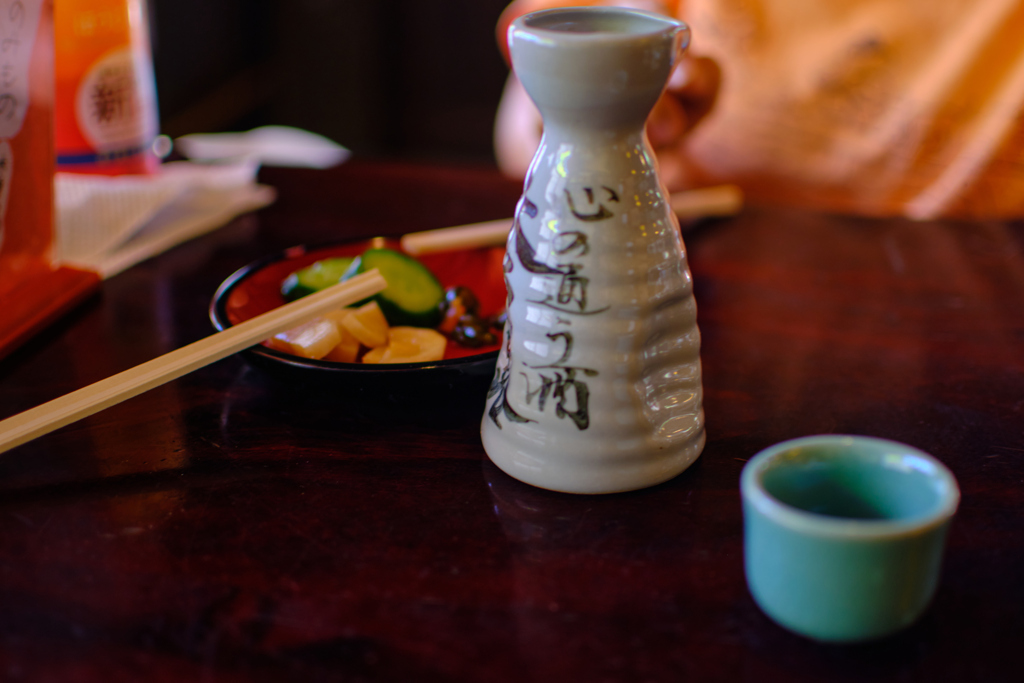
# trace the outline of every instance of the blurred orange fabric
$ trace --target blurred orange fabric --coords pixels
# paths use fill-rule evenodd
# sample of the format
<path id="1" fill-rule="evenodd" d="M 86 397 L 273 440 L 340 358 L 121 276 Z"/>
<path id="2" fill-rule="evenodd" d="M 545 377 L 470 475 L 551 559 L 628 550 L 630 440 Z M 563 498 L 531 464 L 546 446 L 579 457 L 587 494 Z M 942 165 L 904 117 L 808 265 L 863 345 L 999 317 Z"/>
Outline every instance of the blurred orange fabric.
<path id="1" fill-rule="evenodd" d="M 497 30 L 500 44 L 513 17 L 541 8 L 585 4 L 623 4 L 664 12 L 686 21 L 694 31 L 690 54 L 712 57 L 721 68 L 721 85 L 711 113 L 692 130 L 657 151 L 663 167 L 673 168 L 667 180 L 672 189 L 724 182 L 739 183 L 752 201 L 793 204 L 827 210 L 872 215 L 902 214 L 915 218 L 1016 218 L 1024 216 L 1024 0 L 696 0 L 604 3 L 557 0 L 519 0 L 508 7 Z"/>

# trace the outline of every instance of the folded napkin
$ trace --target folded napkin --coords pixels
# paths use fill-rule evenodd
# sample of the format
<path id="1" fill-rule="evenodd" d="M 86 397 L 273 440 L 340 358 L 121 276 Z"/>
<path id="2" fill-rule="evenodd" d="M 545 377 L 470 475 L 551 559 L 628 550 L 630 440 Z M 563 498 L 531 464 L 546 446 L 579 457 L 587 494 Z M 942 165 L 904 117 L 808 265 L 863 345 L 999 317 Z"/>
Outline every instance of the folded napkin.
<path id="1" fill-rule="evenodd" d="M 106 278 L 176 245 L 222 226 L 238 215 L 270 204 L 275 198 L 274 189 L 256 182 L 257 160 L 246 160 L 232 163 L 211 165 L 183 161 L 163 164 L 157 174 L 115 176 L 57 173 L 55 183 L 57 214 L 57 261 L 96 272 Z"/>
<path id="2" fill-rule="evenodd" d="M 105 279 L 180 243 L 220 227 L 238 215 L 270 204 L 276 198 L 273 188 L 256 183 L 256 173 L 261 165 L 327 168 L 347 160 L 350 151 L 323 136 L 288 126 L 266 126 L 242 133 L 194 134 L 178 138 L 174 145 L 194 161 L 164 163 L 156 174 L 115 176 L 57 173 L 55 184 L 57 211 L 57 261 L 95 272 Z"/>
<path id="3" fill-rule="evenodd" d="M 259 127 L 250 131 L 237 133 L 193 134 L 180 137 L 175 142 L 175 146 L 192 160 L 203 160 L 254 159 L 267 166 L 301 167 L 325 169 L 336 165 L 346 160 L 350 154 L 349 150 L 325 137 L 308 131 L 292 127 L 275 125 Z"/>

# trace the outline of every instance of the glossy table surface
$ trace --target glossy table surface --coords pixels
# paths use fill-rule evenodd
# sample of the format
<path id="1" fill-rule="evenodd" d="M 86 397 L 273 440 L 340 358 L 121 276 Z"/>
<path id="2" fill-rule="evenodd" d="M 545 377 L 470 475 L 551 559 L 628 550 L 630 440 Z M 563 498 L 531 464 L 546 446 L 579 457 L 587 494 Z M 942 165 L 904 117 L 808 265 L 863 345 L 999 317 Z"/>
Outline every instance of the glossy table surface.
<path id="1" fill-rule="evenodd" d="M 753 207 L 737 217 L 692 226 L 685 234 L 699 307 L 708 443 L 696 465 L 666 484 L 633 493 L 594 497 L 551 493 L 519 483 L 492 467 L 483 452 L 475 418 L 453 423 L 377 422 L 355 416 L 334 393 L 280 383 L 233 356 L 0 456 L 0 679 L 23 681 L 823 681 L 1020 681 L 1024 640 L 1024 229 L 1021 225 L 862 219 Z M 920 622 L 895 637 L 856 646 L 819 645 L 777 628 L 756 608 L 744 584 L 738 478 L 743 465 L 757 450 L 784 439 L 817 433 L 867 434 L 907 442 L 941 458 L 958 477 L 963 495 L 936 598 Z M 280 190 L 278 203 L 105 281 L 100 294 L 0 363 L 0 417 L 6 417 L 208 335 L 207 303 L 222 279 L 252 260 L 295 244 L 405 232 L 510 216 L 520 188 L 488 168 L 436 168 L 355 161 L 329 171 L 264 169 L 261 178 Z"/>

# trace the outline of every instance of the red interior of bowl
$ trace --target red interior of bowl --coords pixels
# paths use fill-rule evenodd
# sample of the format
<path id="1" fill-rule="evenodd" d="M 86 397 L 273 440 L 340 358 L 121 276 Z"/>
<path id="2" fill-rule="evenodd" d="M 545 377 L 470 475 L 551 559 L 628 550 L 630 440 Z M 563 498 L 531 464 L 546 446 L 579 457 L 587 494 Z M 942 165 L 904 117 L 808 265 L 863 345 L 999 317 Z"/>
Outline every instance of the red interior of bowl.
<path id="1" fill-rule="evenodd" d="M 343 256 L 357 256 L 371 244 L 367 241 L 307 250 L 300 246 L 288 251 L 283 259 L 269 264 L 246 277 L 233 288 L 226 304 L 226 312 L 232 326 L 284 304 L 280 289 L 285 278 L 293 272 L 324 258 Z M 469 287 L 479 299 L 481 316 L 495 315 L 504 309 L 506 297 L 502 264 L 504 253 L 503 246 L 423 255 L 417 258 L 432 271 L 445 288 L 459 285 Z M 470 356 L 496 350 L 500 347 L 500 343 L 469 349 L 449 340 L 445 355 L 446 359 Z M 386 246 L 398 250 L 397 243 L 389 241 Z"/>

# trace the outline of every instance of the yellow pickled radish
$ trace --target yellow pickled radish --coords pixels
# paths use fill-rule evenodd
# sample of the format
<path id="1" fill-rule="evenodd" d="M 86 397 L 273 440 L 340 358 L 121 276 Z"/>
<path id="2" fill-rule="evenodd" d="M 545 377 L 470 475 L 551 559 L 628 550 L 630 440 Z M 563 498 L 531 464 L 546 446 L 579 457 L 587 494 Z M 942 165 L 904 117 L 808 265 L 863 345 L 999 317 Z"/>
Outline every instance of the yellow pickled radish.
<path id="1" fill-rule="evenodd" d="M 435 329 L 399 326 L 390 328 L 389 337 L 389 342 L 379 362 L 384 363 L 404 363 L 437 361 L 443 358 L 447 343 L 447 339 Z"/>
<path id="2" fill-rule="evenodd" d="M 339 326 L 343 320 L 354 312 L 354 309 L 350 308 L 341 308 L 336 310 L 330 311 L 322 316 L 334 320 Z"/>
<path id="3" fill-rule="evenodd" d="M 376 301 L 371 302 L 351 311 L 351 313 L 343 318 L 340 324 L 354 336 L 362 344 L 372 349 L 385 346 L 388 341 L 388 324 Z"/>
<path id="4" fill-rule="evenodd" d="M 337 346 L 341 339 L 337 324 L 331 319 L 324 317 L 319 317 L 278 334 L 267 340 L 266 345 L 273 349 L 294 355 L 314 359 L 321 359 Z"/>
<path id="5" fill-rule="evenodd" d="M 363 357 L 362 362 L 365 363 L 374 364 L 381 363 L 387 347 L 382 346 L 369 350 Z"/>
<path id="6" fill-rule="evenodd" d="M 339 326 L 340 341 L 332 350 L 323 357 L 326 360 L 337 362 L 351 363 L 356 362 L 361 346 L 359 340 L 354 337 L 346 328 Z"/>
<path id="7" fill-rule="evenodd" d="M 388 354 L 392 356 L 410 356 L 418 354 L 421 351 L 419 346 L 416 342 L 390 339 L 386 349 Z"/>

